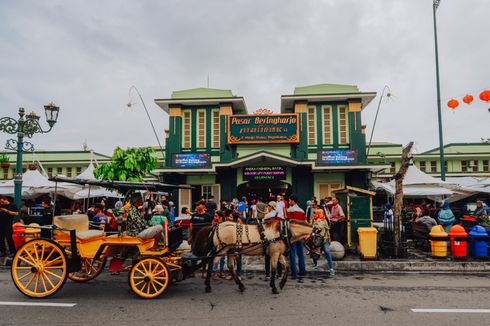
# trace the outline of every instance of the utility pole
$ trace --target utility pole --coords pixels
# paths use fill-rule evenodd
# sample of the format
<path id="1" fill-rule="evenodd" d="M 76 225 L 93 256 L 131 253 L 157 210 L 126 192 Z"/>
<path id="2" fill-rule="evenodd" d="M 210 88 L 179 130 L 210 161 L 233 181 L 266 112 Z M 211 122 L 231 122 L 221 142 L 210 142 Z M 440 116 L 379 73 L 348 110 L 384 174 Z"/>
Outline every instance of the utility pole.
<path id="1" fill-rule="evenodd" d="M 446 177 L 445 175 L 446 173 L 444 150 L 443 134 L 442 125 L 441 102 L 440 88 L 439 67 L 438 50 L 437 27 L 436 16 L 436 12 L 441 0 L 433 0 L 433 18 L 434 30 L 435 52 L 436 74 L 437 101 L 438 117 L 439 144 L 440 163 L 441 169 L 441 180 L 445 181 Z"/>

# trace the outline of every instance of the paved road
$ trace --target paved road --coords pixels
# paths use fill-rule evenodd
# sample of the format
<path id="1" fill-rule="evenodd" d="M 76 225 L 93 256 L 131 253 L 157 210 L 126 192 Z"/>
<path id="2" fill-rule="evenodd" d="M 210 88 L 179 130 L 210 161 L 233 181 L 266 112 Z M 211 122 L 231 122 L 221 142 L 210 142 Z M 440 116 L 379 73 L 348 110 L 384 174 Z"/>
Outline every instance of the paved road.
<path id="1" fill-rule="evenodd" d="M 381 274 L 339 275 L 332 279 L 319 276 L 306 278 L 302 284 L 291 280 L 280 295 L 272 295 L 268 287 L 257 273 L 248 273 L 245 278 L 247 292 L 240 294 L 232 282 L 224 280 L 214 281 L 213 294 L 204 294 L 201 278 L 189 279 L 170 287 L 162 297 L 156 300 L 142 300 L 135 297 L 128 288 L 127 275 L 111 276 L 106 273 L 88 284 L 77 284 L 68 280 L 63 289 L 55 296 L 47 300 L 31 300 L 18 293 L 11 282 L 9 273 L 4 270 L 0 272 L 0 302 L 29 302 L 76 303 L 74 307 L 0 306 L 0 325 L 7 325 L 210 325 L 364 325 L 489 325 L 490 313 L 429 313 L 411 312 L 415 308 L 469 308 L 490 309 L 490 275 Z"/>

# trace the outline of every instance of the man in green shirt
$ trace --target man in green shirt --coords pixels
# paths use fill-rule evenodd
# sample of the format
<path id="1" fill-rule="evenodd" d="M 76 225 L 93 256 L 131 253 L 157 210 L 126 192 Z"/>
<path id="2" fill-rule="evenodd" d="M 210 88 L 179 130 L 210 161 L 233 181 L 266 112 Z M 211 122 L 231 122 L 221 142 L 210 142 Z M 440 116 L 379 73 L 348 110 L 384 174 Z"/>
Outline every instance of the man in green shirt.
<path id="1" fill-rule="evenodd" d="M 163 200 L 165 201 L 162 201 L 161 205 L 163 209 L 162 215 L 166 218 L 166 220 L 169 224 L 169 226 L 173 226 L 171 225 L 172 221 L 172 215 L 169 208 L 170 206 L 168 201 L 167 200 Z"/>

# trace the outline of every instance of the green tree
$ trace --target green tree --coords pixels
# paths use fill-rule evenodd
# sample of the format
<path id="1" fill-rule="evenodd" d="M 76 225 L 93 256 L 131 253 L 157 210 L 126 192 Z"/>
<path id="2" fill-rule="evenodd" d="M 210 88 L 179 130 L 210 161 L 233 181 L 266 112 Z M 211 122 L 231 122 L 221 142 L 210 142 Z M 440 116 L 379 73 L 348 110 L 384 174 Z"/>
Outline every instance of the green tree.
<path id="1" fill-rule="evenodd" d="M 144 176 L 152 171 L 156 167 L 157 159 L 154 155 L 155 151 L 151 148 L 128 148 L 127 150 L 117 147 L 114 151 L 111 161 L 98 166 L 94 171 L 95 177 L 105 180 L 116 181 L 143 181 Z"/>

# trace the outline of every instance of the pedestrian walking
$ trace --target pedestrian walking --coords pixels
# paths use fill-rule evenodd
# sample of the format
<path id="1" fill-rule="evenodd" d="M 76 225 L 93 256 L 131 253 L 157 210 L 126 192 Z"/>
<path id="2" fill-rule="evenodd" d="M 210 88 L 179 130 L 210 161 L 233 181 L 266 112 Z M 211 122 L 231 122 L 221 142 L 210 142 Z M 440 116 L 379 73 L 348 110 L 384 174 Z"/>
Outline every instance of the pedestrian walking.
<path id="1" fill-rule="evenodd" d="M 13 256 L 16 251 L 15 245 L 13 239 L 13 231 L 12 224 L 15 217 L 18 216 L 18 212 L 17 208 L 15 204 L 10 202 L 8 198 L 0 194 L 0 257 L 7 256 L 7 249 L 5 243 L 7 243 L 9 250 L 9 256 Z"/>
<path id="2" fill-rule="evenodd" d="M 323 209 L 317 208 L 315 211 L 312 222 L 313 230 L 316 233 L 320 235 L 324 238 L 324 241 L 321 249 L 322 249 L 324 255 L 327 261 L 329 270 L 330 276 L 334 276 L 335 274 L 333 266 L 333 262 L 329 246 L 331 242 L 329 228 L 327 220 Z M 313 268 L 316 270 L 318 268 L 316 259 L 314 260 Z"/>
<path id="3" fill-rule="evenodd" d="M 297 241 L 299 242 L 292 243 L 290 249 L 290 257 L 291 276 L 294 280 L 299 276 L 305 276 L 306 272 L 304 252 L 304 245 L 302 241 Z M 306 221 L 306 216 L 304 210 L 300 208 L 297 204 L 298 197 L 294 194 L 289 197 L 289 207 L 287 210 L 287 219 L 293 220 Z M 297 271 L 296 257 L 298 259 L 299 273 Z"/>

